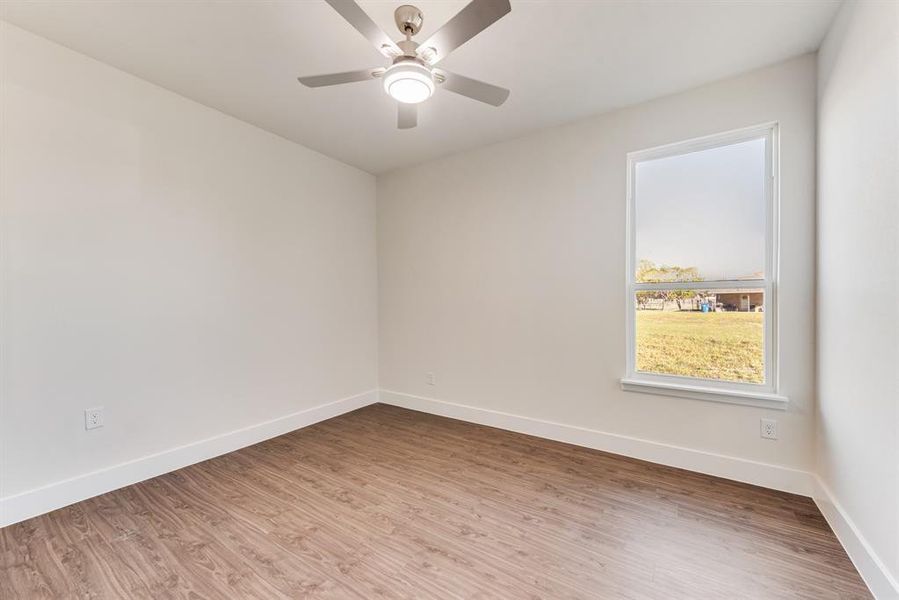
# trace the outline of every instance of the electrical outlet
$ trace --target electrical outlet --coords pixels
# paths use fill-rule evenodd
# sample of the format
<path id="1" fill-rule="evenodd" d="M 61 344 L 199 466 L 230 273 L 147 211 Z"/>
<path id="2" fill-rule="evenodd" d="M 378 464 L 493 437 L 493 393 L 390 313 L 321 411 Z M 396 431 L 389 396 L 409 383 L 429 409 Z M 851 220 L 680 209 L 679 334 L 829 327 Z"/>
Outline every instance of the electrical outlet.
<path id="1" fill-rule="evenodd" d="M 102 427 L 104 423 L 103 418 L 103 407 L 94 407 L 96 408 L 85 409 L 84 413 L 85 423 L 85 429 L 88 430 Z"/>
<path id="2" fill-rule="evenodd" d="M 776 440 L 777 438 L 777 421 L 773 419 L 760 419 L 760 434 L 762 438 Z"/>
<path id="3" fill-rule="evenodd" d="M 436 378 L 434 373 L 432 372 L 427 372 L 425 377 L 427 385 L 436 385 Z"/>

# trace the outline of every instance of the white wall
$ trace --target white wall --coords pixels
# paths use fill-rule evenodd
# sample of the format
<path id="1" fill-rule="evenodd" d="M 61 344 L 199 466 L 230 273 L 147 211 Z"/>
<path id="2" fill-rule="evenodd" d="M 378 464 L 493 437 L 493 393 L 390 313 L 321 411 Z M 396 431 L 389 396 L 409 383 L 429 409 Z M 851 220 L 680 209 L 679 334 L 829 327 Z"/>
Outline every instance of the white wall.
<path id="1" fill-rule="evenodd" d="M 393 391 L 802 470 L 813 467 L 814 315 L 815 55 L 807 56 L 689 91 L 379 177 L 378 182 L 378 220 L 381 388 Z M 625 220 L 626 154 L 631 151 L 771 121 L 780 121 L 782 170 L 781 391 L 791 399 L 787 412 L 621 391 L 618 380 L 625 374 Z M 762 440 L 759 434 L 759 417 L 779 419 L 779 441 Z M 434 372 L 437 385 L 426 385 L 426 372 Z"/>
<path id="2" fill-rule="evenodd" d="M 0 22 L 2 43 L 2 149 L 2 264 L 2 353 L 0 495 L 5 497 L 377 388 L 375 182 L 372 176 L 243 123 L 9 25 Z M 88 432 L 83 427 L 83 408 L 105 406 L 106 427 Z"/>
<path id="3" fill-rule="evenodd" d="M 818 270 L 818 317 L 819 475 L 848 519 L 898 585 L 899 578 L 899 324 L 899 94 L 899 2 L 848 2 L 841 10 L 820 51 L 819 67 Z M 899 586 L 883 596 L 899 598 Z"/>

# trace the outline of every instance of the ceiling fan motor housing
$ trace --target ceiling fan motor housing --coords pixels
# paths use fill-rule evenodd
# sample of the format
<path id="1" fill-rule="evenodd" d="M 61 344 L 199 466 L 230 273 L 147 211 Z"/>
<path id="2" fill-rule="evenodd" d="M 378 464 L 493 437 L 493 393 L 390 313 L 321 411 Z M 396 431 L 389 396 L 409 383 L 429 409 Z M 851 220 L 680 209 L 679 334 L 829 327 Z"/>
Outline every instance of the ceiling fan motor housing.
<path id="1" fill-rule="evenodd" d="M 410 5 L 402 5 L 396 9 L 394 14 L 395 22 L 401 33 L 415 36 L 420 30 L 423 23 L 423 14 L 417 7 Z"/>

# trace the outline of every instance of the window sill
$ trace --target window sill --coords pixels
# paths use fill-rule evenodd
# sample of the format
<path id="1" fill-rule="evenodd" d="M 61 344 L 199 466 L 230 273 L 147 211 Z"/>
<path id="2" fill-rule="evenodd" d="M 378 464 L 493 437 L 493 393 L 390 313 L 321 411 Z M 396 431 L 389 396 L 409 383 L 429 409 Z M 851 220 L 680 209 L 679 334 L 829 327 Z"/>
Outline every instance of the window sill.
<path id="1" fill-rule="evenodd" d="M 787 397 L 772 393 L 718 389 L 684 384 L 666 383 L 623 378 L 621 382 L 621 388 L 625 391 L 669 396 L 708 401 L 727 403 L 782 410 L 786 410 L 789 401 Z"/>

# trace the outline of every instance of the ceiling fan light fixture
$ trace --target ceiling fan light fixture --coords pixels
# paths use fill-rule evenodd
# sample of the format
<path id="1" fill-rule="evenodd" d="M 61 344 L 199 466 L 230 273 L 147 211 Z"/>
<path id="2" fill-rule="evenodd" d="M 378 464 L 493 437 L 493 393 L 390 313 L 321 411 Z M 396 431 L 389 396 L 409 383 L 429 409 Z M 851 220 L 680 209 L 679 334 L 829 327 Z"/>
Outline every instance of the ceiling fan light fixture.
<path id="1" fill-rule="evenodd" d="M 418 104 L 427 100 L 434 94 L 436 85 L 440 84 L 444 90 L 494 106 L 501 106 L 509 96 L 509 90 L 449 72 L 441 68 L 433 69 L 435 64 L 511 11 L 510 0 L 472 0 L 446 23 L 422 43 L 411 39 L 420 32 L 423 21 L 422 11 L 411 5 L 399 6 L 394 12 L 394 20 L 404 39 L 394 42 L 366 13 L 355 0 L 325 0 L 330 6 L 393 63 L 387 68 L 375 68 L 297 78 L 301 84 L 310 88 L 324 87 L 382 78 L 385 92 L 399 103 L 397 110 L 397 127 L 402 130 L 417 127 Z"/>
<path id="2" fill-rule="evenodd" d="M 383 75 L 385 92 L 399 102 L 409 104 L 416 104 L 424 101 L 431 97 L 435 89 L 434 76 L 428 68 L 416 62 L 404 61 L 392 65 Z"/>

